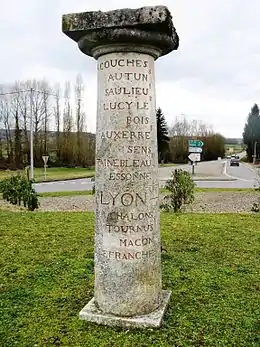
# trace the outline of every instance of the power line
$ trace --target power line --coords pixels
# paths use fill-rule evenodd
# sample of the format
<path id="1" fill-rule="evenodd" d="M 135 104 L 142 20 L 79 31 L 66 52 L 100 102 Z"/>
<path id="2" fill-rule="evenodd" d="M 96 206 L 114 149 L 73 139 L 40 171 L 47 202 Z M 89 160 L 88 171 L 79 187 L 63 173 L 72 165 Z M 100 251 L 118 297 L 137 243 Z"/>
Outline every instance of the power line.
<path id="1" fill-rule="evenodd" d="M 0 96 L 2 96 L 16 94 L 27 92 L 31 92 L 32 89 L 33 91 L 33 92 L 45 94 L 50 95 L 55 97 L 64 98 L 66 99 L 66 97 L 59 95 L 57 95 L 47 91 L 44 91 L 36 90 L 32 88 L 31 88 L 27 90 L 12 91 L 14 92 L 12 92 L 0 93 Z M 83 98 L 77 98 L 81 100 Z"/>
<path id="2" fill-rule="evenodd" d="M 58 95 L 45 91 L 41 91 L 37 90 L 31 88 L 31 89 L 25 90 L 14 91 L 12 92 L 0 93 L 0 96 L 15 94 L 17 94 L 27 92 L 31 92 L 31 90 L 32 89 L 34 92 L 45 94 L 51 95 L 57 97 Z"/>
<path id="3" fill-rule="evenodd" d="M 13 94 L 17 94 L 25 92 L 29 92 L 31 90 L 29 89 L 27 90 L 22 90 L 10 92 L 2 93 L 0 93 L 0 96 L 8 95 Z"/>

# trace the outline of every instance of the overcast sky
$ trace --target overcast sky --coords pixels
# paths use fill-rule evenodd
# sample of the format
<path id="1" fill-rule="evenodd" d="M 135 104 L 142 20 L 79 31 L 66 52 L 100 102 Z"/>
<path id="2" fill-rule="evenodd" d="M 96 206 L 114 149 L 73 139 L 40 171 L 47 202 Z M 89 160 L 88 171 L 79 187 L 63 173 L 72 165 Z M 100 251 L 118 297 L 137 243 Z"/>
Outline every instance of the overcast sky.
<path id="1" fill-rule="evenodd" d="M 163 1 L 115 0 L 0 0 L 0 41 L 1 45 L 0 64 L 0 83 L 7 83 L 19 80 L 44 77 L 52 83 L 62 82 L 68 79 L 74 82 L 76 74 L 81 73 L 84 79 L 86 87 L 85 104 L 89 131 L 95 132 L 96 106 L 96 62 L 79 51 L 76 44 L 61 32 L 61 16 L 66 13 L 99 10 L 103 11 L 125 7 L 134 8 L 144 6 L 162 4 L 168 6 L 172 14 L 174 25 L 180 37 L 180 45 L 179 50 L 157 60 L 156 67 L 157 106 L 161 107 L 170 126 L 176 117 L 185 114 L 188 118 L 201 120 L 213 125 L 215 130 L 228 137 L 241 137 L 247 115 L 253 103 L 260 103 L 260 0 L 167 0 Z"/>

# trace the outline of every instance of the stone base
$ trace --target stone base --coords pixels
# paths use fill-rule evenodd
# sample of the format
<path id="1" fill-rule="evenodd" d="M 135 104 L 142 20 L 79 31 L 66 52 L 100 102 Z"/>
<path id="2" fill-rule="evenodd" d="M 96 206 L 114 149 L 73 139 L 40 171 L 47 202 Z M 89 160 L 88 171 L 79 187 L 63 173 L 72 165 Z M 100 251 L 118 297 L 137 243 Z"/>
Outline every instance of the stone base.
<path id="1" fill-rule="evenodd" d="M 112 326 L 118 326 L 124 328 L 157 328 L 161 326 L 164 314 L 168 304 L 171 295 L 170 291 L 163 290 L 161 296 L 162 303 L 160 307 L 154 311 L 148 314 L 140 316 L 130 317 L 122 317 L 116 316 L 109 314 L 105 314 L 98 310 L 94 302 L 94 298 L 92 298 L 86 306 L 80 311 L 79 315 L 80 319 L 99 324 L 107 325 Z"/>

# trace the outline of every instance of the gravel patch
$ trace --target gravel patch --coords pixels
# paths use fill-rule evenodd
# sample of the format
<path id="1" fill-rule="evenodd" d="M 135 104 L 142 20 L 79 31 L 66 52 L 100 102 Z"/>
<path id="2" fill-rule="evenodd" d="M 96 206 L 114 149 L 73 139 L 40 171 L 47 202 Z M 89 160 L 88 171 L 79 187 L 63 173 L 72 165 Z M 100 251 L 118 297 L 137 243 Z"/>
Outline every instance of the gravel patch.
<path id="1" fill-rule="evenodd" d="M 195 200 L 192 204 L 185 207 L 186 212 L 205 213 L 238 213 L 251 212 L 252 205 L 256 202 L 260 200 L 260 194 L 255 193 L 239 192 L 201 192 L 195 194 Z"/>
<path id="2" fill-rule="evenodd" d="M 75 212 L 82 211 L 94 211 L 94 196 L 88 195 L 82 196 L 84 195 L 80 196 L 57 197 L 40 198 L 39 200 L 40 202 L 40 206 L 39 211 L 77 211 Z"/>
<path id="3" fill-rule="evenodd" d="M 196 213 L 228 213 L 251 212 L 252 205 L 260 199 L 260 194 L 252 192 L 199 192 L 195 194 L 195 200 L 192 204 L 185 207 L 184 211 Z M 76 196 L 74 197 L 41 198 L 40 199 L 40 207 L 39 211 L 94 211 L 95 204 L 93 196 Z M 163 199 L 163 195 L 161 195 L 161 202 Z"/>
<path id="4" fill-rule="evenodd" d="M 195 195 L 195 201 L 190 205 L 184 206 L 183 212 L 196 213 L 250 213 L 254 203 L 260 201 L 260 193 L 254 192 L 197 192 Z M 40 198 L 40 207 L 37 211 L 46 212 L 59 212 L 57 211 L 70 212 L 94 211 L 95 205 L 95 201 L 94 196 L 90 195 L 84 196 L 53 197 Z M 0 210 L 7 211 L 18 212 L 25 209 L 22 207 L 12 205 L 3 200 L 0 200 Z M 160 200 L 163 201 L 164 194 L 160 194 Z"/>

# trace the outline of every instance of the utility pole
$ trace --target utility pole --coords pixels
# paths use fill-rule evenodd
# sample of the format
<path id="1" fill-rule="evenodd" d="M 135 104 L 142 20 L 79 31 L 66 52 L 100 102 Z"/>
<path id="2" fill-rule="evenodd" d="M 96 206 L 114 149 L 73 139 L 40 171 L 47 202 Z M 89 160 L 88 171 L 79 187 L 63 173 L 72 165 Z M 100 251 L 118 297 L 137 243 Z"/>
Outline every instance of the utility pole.
<path id="1" fill-rule="evenodd" d="M 195 173 L 195 163 L 196 162 L 192 161 L 192 175 L 196 174 Z"/>
<path id="2" fill-rule="evenodd" d="M 44 110 L 45 114 L 44 119 L 44 154 L 46 157 L 47 153 L 47 95 L 48 95 L 45 90 L 43 93 L 44 97 Z"/>
<path id="3" fill-rule="evenodd" d="M 34 178 L 34 158 L 33 141 L 33 88 L 31 88 L 30 91 L 30 114 L 31 118 L 30 123 L 30 172 L 31 174 L 30 177 L 32 181 Z"/>

